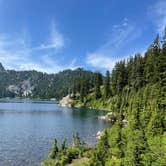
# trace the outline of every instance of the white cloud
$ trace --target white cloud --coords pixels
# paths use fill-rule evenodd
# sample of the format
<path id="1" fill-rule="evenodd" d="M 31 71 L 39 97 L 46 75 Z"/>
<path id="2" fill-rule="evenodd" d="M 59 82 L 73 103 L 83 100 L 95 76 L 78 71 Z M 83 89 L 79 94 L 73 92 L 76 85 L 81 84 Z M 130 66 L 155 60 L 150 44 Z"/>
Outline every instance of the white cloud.
<path id="1" fill-rule="evenodd" d="M 0 37 L 0 62 L 2 62 L 5 66 L 5 67 L 9 68 L 16 67 L 18 69 L 20 65 L 20 62 L 25 63 L 29 58 L 31 50 L 26 45 L 24 40 L 22 39 L 12 39 L 9 37 L 1 34 Z"/>
<path id="2" fill-rule="evenodd" d="M 152 5 L 148 8 L 148 16 L 150 16 L 150 17 L 157 27 L 157 32 L 162 33 L 164 29 L 164 28 L 166 25 L 166 1 L 164 0 L 160 0 L 156 1 L 156 3 Z"/>
<path id="3" fill-rule="evenodd" d="M 91 53 L 87 55 L 87 60 L 86 58 L 87 63 L 94 67 L 99 67 L 104 68 L 109 70 L 113 70 L 112 69 L 116 62 L 116 60 L 112 58 L 101 54 L 95 53 Z"/>
<path id="4" fill-rule="evenodd" d="M 48 39 L 46 40 L 49 40 L 45 43 L 42 43 L 39 47 L 35 48 L 41 50 L 46 49 L 58 49 L 56 50 L 61 49 L 63 48 L 65 44 L 65 40 L 63 35 L 59 32 L 56 26 L 55 22 L 52 22 L 51 24 L 50 31 L 50 35 Z"/>
<path id="5" fill-rule="evenodd" d="M 141 32 L 135 28 L 132 24 L 130 24 L 127 18 L 124 18 L 124 19 L 121 24 L 115 25 L 113 27 L 111 31 L 108 36 L 108 40 L 104 43 L 99 48 L 92 52 L 88 53 L 86 59 L 86 63 L 92 66 L 97 68 L 101 68 L 110 70 L 114 67 L 115 63 L 121 59 L 126 58 L 126 56 L 122 56 L 122 49 L 126 49 L 123 47 L 127 46 L 128 47 L 129 42 L 133 41 L 135 39 L 139 36 Z"/>
<path id="6" fill-rule="evenodd" d="M 22 63 L 20 64 L 20 68 L 18 69 L 23 70 L 33 70 L 33 69 L 37 71 L 49 73 L 56 73 L 63 70 L 68 69 L 75 69 L 78 67 L 76 66 L 71 63 L 67 65 L 60 65 L 59 63 L 52 60 L 52 63 L 51 64 L 47 62 L 50 61 L 50 57 L 49 59 L 44 59 L 44 63 L 43 61 L 42 64 L 37 63 L 35 62 L 31 62 L 31 61 L 26 63 Z M 44 55 L 43 57 L 45 57 Z"/>
<path id="7" fill-rule="evenodd" d="M 56 73 L 60 71 L 68 68 L 73 69 L 76 67 L 75 62 L 75 60 L 67 61 L 69 62 L 64 65 L 60 62 L 61 61 L 55 60 L 57 54 L 48 50 L 46 50 L 44 55 L 42 55 L 42 51 L 40 50 L 33 49 L 30 44 L 29 41 L 23 33 L 23 35 L 19 34 L 20 38 L 13 38 L 4 34 L 0 34 L 0 61 L 4 66 L 6 69 L 25 70 L 35 70 L 43 72 L 52 73 Z M 61 44 L 59 43 L 60 44 L 56 44 L 56 48 L 60 48 L 62 46 L 62 42 Z"/>

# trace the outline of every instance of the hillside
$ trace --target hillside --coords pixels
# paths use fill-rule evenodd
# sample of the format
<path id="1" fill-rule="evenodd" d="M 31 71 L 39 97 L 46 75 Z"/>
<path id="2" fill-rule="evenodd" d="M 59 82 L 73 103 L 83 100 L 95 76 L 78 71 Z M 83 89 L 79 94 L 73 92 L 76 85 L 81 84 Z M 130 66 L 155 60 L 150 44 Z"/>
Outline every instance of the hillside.
<path id="1" fill-rule="evenodd" d="M 54 144 L 51 154 L 54 154 L 49 158 L 56 159 L 55 161 L 47 160 L 43 162 L 43 166 L 52 165 L 65 165 L 66 163 L 70 163 L 76 159 L 88 158 L 88 165 L 93 166 L 164 166 L 166 162 L 166 28 L 165 30 L 165 34 L 162 40 L 162 45 L 159 44 L 159 36 L 157 36 L 153 43 L 149 47 L 144 56 L 137 54 L 135 56 L 128 59 L 117 62 L 111 74 L 107 70 L 104 81 L 100 73 L 95 73 L 93 88 L 90 88 L 89 82 L 87 79 L 81 80 L 79 89 L 75 88 L 75 94 L 80 94 L 72 96 L 74 101 L 73 106 L 84 106 L 111 110 L 112 113 L 109 113 L 111 120 L 112 128 L 104 130 L 96 146 L 92 148 L 88 148 L 86 144 L 82 144 L 78 135 L 72 139 L 77 141 L 76 145 L 61 149 L 55 153 L 55 149 L 59 148 Z"/>
<path id="2" fill-rule="evenodd" d="M 78 81 L 83 78 L 86 77 L 90 79 L 93 79 L 93 73 L 89 71 L 79 68 L 75 70 L 65 70 L 56 74 L 48 74 L 35 71 L 23 71 L 5 70 L 1 63 L 0 64 L 0 96 L 1 98 L 6 97 L 20 97 L 41 98 L 47 99 L 51 98 L 55 98 L 59 99 L 68 94 L 73 84 L 74 80 Z"/>

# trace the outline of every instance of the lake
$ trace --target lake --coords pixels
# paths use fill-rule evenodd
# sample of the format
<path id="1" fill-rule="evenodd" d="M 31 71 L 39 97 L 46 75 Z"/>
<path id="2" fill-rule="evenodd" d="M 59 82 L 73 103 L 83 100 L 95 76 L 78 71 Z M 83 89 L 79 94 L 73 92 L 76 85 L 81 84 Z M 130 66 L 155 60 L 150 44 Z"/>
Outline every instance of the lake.
<path id="1" fill-rule="evenodd" d="M 110 126 L 110 124 L 98 119 L 98 115 L 99 116 L 106 114 L 102 111 L 96 110 L 67 108 L 61 107 L 56 104 L 44 101 L 44 102 L 19 102 L 6 102 L 0 103 L 0 165 L 5 166 L 36 166 L 40 164 L 43 159 L 46 159 L 52 144 L 53 139 L 57 138 L 58 142 L 67 137 L 68 144 L 70 144 L 73 132 L 79 132 L 81 138 L 93 146 L 96 142 L 96 135 L 97 131 L 102 130 Z"/>

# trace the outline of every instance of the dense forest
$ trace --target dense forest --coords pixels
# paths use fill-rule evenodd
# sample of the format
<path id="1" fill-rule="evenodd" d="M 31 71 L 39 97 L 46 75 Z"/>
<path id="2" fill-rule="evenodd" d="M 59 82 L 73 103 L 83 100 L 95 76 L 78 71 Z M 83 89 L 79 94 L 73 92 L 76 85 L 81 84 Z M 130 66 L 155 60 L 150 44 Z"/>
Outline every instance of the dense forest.
<path id="1" fill-rule="evenodd" d="M 73 84 L 74 80 L 77 81 L 81 80 L 84 76 L 85 77 L 89 79 L 93 78 L 93 73 L 89 71 L 84 70 L 80 68 L 79 68 L 75 70 L 65 70 L 56 74 L 50 74 L 34 71 L 23 71 L 5 70 L 5 69 L 0 62 L 0 98 L 7 97 L 27 97 L 32 98 L 47 99 L 54 98 L 58 99 L 61 98 L 69 93 L 72 84 Z"/>
<path id="2" fill-rule="evenodd" d="M 50 165 L 54 165 L 58 166 L 65 165 L 72 162 L 74 163 L 75 159 L 80 159 L 81 163 L 75 165 L 106 166 L 166 166 L 166 29 L 160 45 L 159 35 L 157 35 L 154 41 L 143 56 L 138 53 L 134 56 L 116 63 L 111 75 L 108 70 L 104 79 L 99 72 L 96 72 L 94 76 L 93 83 L 86 77 L 79 82 L 75 81 L 72 88 L 73 105 L 77 105 L 97 107 L 101 106 L 111 111 L 110 118 L 113 119 L 110 123 L 112 123 L 112 128 L 104 130 L 97 144 L 93 148 L 80 141 L 78 134 L 73 136 L 73 142 L 71 146 L 66 147 L 64 140 L 59 148 L 57 145 L 56 139 L 49 156 L 52 160 L 47 160 L 42 163 L 43 166 Z"/>

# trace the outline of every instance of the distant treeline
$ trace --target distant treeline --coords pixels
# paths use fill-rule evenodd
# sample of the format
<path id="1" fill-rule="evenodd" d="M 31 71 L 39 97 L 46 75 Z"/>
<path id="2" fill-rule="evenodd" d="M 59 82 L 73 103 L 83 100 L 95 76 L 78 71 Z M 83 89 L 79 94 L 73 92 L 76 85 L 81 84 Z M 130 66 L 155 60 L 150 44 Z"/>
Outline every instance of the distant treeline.
<path id="1" fill-rule="evenodd" d="M 59 99 L 65 96 L 69 93 L 70 93 L 71 86 L 74 82 L 74 79 L 78 81 L 84 77 L 89 78 L 89 79 L 93 78 L 93 72 L 84 70 L 85 69 L 79 68 L 75 70 L 67 70 L 60 72 L 56 74 L 48 74 L 40 72 L 34 71 L 23 71 L 5 70 L 1 63 L 0 64 L 0 98 L 7 97 L 23 97 L 38 98 L 45 99 L 54 98 Z"/>

